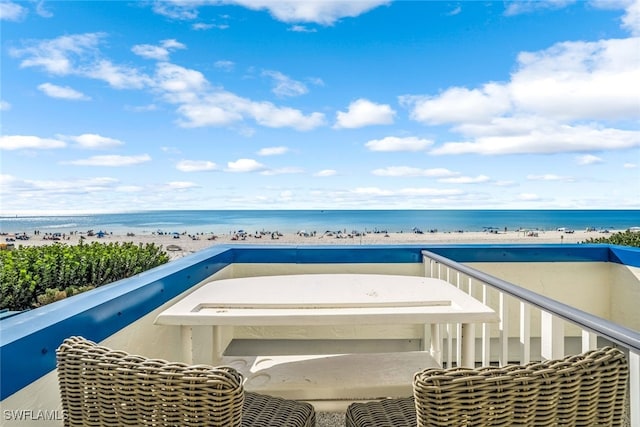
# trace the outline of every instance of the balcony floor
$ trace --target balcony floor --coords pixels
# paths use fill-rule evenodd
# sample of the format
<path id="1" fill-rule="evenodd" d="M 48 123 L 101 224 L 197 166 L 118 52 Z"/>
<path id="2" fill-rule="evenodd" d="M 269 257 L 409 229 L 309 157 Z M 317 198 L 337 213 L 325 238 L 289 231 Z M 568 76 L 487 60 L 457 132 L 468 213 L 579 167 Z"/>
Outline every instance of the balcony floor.
<path id="1" fill-rule="evenodd" d="M 321 412 L 317 412 L 316 427 L 344 427 L 345 423 L 345 414 L 343 413 Z"/>

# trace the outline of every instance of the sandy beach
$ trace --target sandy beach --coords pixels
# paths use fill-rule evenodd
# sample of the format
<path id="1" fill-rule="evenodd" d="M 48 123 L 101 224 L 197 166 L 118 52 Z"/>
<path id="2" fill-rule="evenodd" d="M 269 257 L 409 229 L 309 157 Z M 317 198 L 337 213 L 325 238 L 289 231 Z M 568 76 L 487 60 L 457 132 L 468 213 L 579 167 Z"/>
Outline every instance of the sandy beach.
<path id="1" fill-rule="evenodd" d="M 605 237 L 609 235 L 601 232 L 584 230 L 568 233 L 561 231 L 515 231 L 483 232 L 434 232 L 416 233 L 412 232 L 366 233 L 355 235 L 345 232 L 326 234 L 321 233 L 309 234 L 266 232 L 216 234 L 204 233 L 190 234 L 186 232 L 179 234 L 141 234 L 127 233 L 123 234 L 107 233 L 103 237 L 92 236 L 82 233 L 63 234 L 59 240 L 51 240 L 52 235 L 44 234 L 26 233 L 28 240 L 17 239 L 22 233 L 1 236 L 1 242 L 13 243 L 15 247 L 53 244 L 57 242 L 68 244 L 77 244 L 82 240 L 87 243 L 96 241 L 104 243 L 117 242 L 152 243 L 163 247 L 173 260 L 211 246 L 225 244 L 295 245 L 374 245 L 397 244 L 558 244 L 579 243 L 591 238 Z"/>

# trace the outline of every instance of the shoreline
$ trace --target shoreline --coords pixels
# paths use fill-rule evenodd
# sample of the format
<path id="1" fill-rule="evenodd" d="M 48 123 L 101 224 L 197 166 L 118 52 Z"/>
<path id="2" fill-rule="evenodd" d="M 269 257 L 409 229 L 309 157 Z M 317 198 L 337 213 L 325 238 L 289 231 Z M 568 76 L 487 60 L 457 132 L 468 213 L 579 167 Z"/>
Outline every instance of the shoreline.
<path id="1" fill-rule="evenodd" d="M 74 232 L 70 234 L 61 233 L 58 240 L 52 240 L 53 234 L 22 233 L 12 234 L 3 234 L 0 238 L 0 243 L 12 244 L 16 249 L 20 246 L 40 246 L 61 243 L 73 245 L 81 242 L 119 243 L 130 242 L 137 244 L 154 244 L 163 248 L 172 260 L 217 245 L 241 244 L 284 245 L 352 245 L 451 244 L 570 244 L 579 243 L 591 238 L 606 237 L 621 230 L 612 230 L 608 233 L 593 231 L 576 231 L 572 232 L 556 231 L 514 230 L 510 231 L 428 232 L 423 233 L 407 232 L 370 232 L 357 235 L 346 233 L 290 233 L 266 232 L 244 233 L 232 232 L 224 234 L 202 233 L 191 234 L 187 233 L 145 234 L 126 233 L 122 234 L 106 233 L 102 236 Z M 23 236 L 28 236 L 27 241 L 19 238 Z"/>

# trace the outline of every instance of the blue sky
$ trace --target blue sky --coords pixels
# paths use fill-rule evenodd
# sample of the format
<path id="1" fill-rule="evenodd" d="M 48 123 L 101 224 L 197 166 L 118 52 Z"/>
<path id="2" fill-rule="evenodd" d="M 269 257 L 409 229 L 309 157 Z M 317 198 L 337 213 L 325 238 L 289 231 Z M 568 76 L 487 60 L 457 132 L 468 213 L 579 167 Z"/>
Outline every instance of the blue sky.
<path id="1" fill-rule="evenodd" d="M 1 1 L 0 8 L 2 48 L 1 59 L 0 214 L 46 214 L 168 209 L 640 209 L 640 1 L 346 1 L 175 1 Z"/>

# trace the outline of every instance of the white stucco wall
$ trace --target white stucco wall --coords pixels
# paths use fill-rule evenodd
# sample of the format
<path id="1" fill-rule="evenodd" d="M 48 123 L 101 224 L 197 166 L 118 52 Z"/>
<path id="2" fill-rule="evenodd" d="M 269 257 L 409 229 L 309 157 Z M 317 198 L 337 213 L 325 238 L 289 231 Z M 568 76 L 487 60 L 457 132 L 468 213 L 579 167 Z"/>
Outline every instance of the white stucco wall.
<path id="1" fill-rule="evenodd" d="M 632 267 L 616 264 L 612 264 L 610 268 L 611 291 L 610 312 L 610 320 L 637 331 L 640 331 L 640 268 L 636 267 Z"/>

